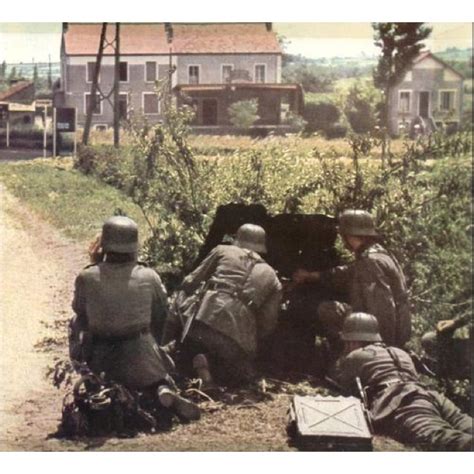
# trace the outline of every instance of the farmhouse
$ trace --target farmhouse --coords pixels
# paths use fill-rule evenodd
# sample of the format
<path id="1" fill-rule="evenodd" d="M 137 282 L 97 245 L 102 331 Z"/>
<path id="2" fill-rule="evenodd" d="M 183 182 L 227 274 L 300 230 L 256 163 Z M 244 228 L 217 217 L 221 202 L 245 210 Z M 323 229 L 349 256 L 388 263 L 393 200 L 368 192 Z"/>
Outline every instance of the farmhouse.
<path id="1" fill-rule="evenodd" d="M 461 120 L 463 97 L 463 76 L 430 52 L 426 51 L 421 53 L 413 62 L 400 82 L 390 89 L 389 106 L 389 126 L 391 134 L 398 135 L 404 131 L 411 131 L 416 124 L 427 133 L 443 128 L 450 130 L 458 129 Z"/>
<path id="2" fill-rule="evenodd" d="M 157 81 L 172 90 L 178 105 L 188 104 L 193 106 L 196 112 L 194 125 L 197 130 L 217 132 L 231 128 L 228 108 L 233 102 L 249 99 L 257 99 L 259 119 L 255 126 L 274 128 L 283 127 L 288 112 L 301 113 L 303 105 L 303 92 L 298 84 L 281 84 L 281 68 L 282 52 L 271 23 L 209 23 L 191 24 L 157 23 L 153 24 L 120 24 L 120 118 L 129 118 L 131 113 L 143 114 L 150 123 L 163 120 L 163 102 L 156 93 Z M 55 95 L 55 106 L 75 107 L 78 112 L 78 125 L 84 125 L 87 107 L 91 99 L 91 88 L 100 38 L 101 24 L 64 24 L 61 49 L 61 84 Z M 99 74 L 99 87 L 105 95 L 113 87 L 114 73 L 114 49 L 109 46 L 105 49 Z M 106 100 L 98 100 L 91 120 L 94 128 L 107 128 L 113 125 L 113 106 Z M 107 41 L 113 41 L 115 33 L 115 24 L 109 24 L 107 28 Z"/>

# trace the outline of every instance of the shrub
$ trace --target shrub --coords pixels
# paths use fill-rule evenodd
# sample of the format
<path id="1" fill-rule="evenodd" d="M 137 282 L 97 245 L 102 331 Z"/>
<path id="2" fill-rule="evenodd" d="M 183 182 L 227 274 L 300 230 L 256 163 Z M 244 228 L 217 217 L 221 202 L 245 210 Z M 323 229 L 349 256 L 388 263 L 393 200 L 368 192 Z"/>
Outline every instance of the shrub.
<path id="1" fill-rule="evenodd" d="M 339 119 L 341 114 L 337 106 L 329 102 L 323 102 L 319 103 L 310 103 L 305 105 L 303 118 L 308 122 L 304 132 L 311 133 L 318 131 L 324 131 L 333 126 Z"/>
<path id="2" fill-rule="evenodd" d="M 324 131 L 326 138 L 330 139 L 341 138 L 345 137 L 347 133 L 348 129 L 347 128 L 344 124 L 340 124 L 336 123 L 326 128 Z"/>
<path id="3" fill-rule="evenodd" d="M 236 127 L 244 129 L 248 129 L 260 118 L 257 114 L 258 107 L 258 103 L 257 99 L 251 99 L 249 100 L 244 100 L 235 102 L 229 106 L 228 111 L 229 117 L 232 124 Z"/>

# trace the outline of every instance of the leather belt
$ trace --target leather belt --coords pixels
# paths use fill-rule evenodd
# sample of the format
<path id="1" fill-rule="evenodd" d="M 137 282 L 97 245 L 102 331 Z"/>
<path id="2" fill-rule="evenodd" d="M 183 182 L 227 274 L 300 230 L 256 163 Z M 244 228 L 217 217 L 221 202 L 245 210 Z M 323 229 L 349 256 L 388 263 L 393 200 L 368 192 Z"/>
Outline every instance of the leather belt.
<path id="1" fill-rule="evenodd" d="M 137 339 L 142 335 L 145 335 L 150 333 L 149 327 L 144 327 L 129 334 L 120 335 L 116 336 L 112 335 L 103 335 L 93 334 L 92 337 L 94 343 L 117 343 L 124 342 L 132 340 Z"/>

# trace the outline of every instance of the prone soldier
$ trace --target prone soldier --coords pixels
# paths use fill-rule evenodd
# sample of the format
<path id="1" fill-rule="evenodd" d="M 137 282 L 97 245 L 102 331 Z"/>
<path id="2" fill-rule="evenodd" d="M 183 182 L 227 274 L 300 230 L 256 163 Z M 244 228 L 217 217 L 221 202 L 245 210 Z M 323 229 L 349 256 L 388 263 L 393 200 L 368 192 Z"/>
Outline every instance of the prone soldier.
<path id="1" fill-rule="evenodd" d="M 418 374 L 409 355 L 401 349 L 384 344 L 378 328 L 378 321 L 374 316 L 364 313 L 353 313 L 344 320 L 342 336 L 344 343 L 344 354 L 338 362 L 333 377 L 347 394 L 358 394 L 355 385 L 357 378 L 359 378 L 367 396 L 370 411 L 375 431 L 390 436 L 399 441 L 416 445 L 427 450 L 442 450 L 465 451 L 472 450 L 472 418 L 460 411 L 449 399 L 437 392 L 426 388 L 420 383 Z"/>

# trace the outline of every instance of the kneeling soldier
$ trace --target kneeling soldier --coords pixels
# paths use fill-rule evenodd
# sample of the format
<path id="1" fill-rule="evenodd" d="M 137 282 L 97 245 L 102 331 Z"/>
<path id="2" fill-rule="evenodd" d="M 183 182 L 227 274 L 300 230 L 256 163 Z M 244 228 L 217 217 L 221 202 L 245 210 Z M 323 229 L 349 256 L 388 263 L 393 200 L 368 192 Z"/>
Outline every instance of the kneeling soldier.
<path id="1" fill-rule="evenodd" d="M 185 363 L 192 364 L 198 375 L 207 386 L 212 386 L 215 377 L 222 383 L 229 385 L 237 385 L 251 381 L 254 376 L 254 363 L 259 342 L 271 334 L 277 323 L 281 297 L 281 285 L 273 268 L 264 261 L 260 254 L 266 253 L 265 231 L 262 227 L 251 224 L 244 224 L 239 228 L 233 245 L 218 245 L 191 274 L 186 277 L 176 301 L 175 307 L 165 325 L 163 344 L 167 344 L 181 333 L 182 351 L 185 355 Z"/>
<path id="2" fill-rule="evenodd" d="M 165 289 L 157 273 L 153 270 L 137 262 L 138 238 L 138 228 L 135 222 L 127 217 L 117 216 L 108 219 L 103 226 L 101 242 L 105 260 L 86 267 L 76 279 L 73 309 L 76 314 L 71 326 L 72 332 L 71 342 L 77 339 L 77 334 L 88 335 L 89 343 L 87 348 L 83 345 L 70 345 L 71 359 L 86 363 L 92 372 L 99 375 L 105 373 L 106 378 L 135 390 L 154 390 L 162 406 L 174 411 L 182 418 L 189 420 L 198 419 L 200 415 L 199 408 L 189 401 L 181 397 L 171 388 L 174 384 L 168 373 L 171 368 L 169 360 L 157 344 L 156 340 L 161 337 L 161 332 L 167 309 L 167 298 Z"/>

